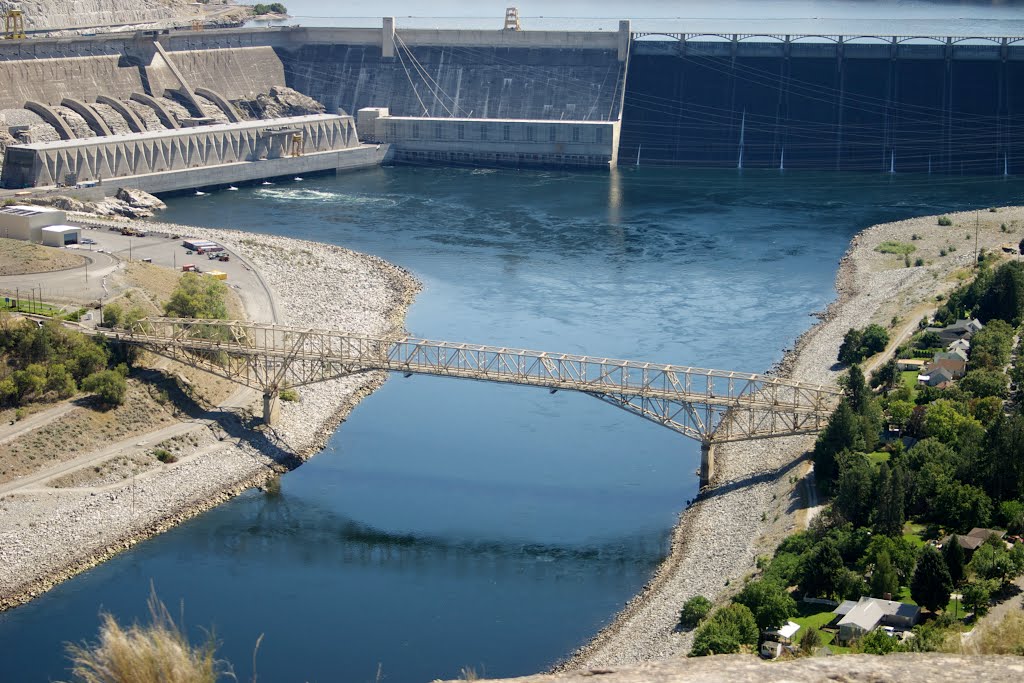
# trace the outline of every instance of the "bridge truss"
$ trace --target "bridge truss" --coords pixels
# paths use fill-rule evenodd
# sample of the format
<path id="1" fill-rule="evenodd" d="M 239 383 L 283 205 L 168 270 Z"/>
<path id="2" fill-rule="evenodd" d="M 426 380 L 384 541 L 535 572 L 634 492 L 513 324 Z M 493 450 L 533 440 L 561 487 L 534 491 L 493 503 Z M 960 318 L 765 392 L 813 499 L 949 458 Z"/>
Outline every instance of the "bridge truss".
<path id="1" fill-rule="evenodd" d="M 772 376 L 691 367 L 403 337 L 385 338 L 336 331 L 234 321 L 163 318 L 146 318 L 129 329 L 110 332 L 110 336 L 265 392 L 265 418 L 272 417 L 266 399 L 275 399 L 281 388 L 299 386 L 374 370 L 453 377 L 585 393 L 701 442 L 707 463 L 702 465 L 702 481 L 711 479 L 711 444 L 766 437 L 820 432 L 839 399 L 841 392 L 834 386 L 811 384 Z"/>

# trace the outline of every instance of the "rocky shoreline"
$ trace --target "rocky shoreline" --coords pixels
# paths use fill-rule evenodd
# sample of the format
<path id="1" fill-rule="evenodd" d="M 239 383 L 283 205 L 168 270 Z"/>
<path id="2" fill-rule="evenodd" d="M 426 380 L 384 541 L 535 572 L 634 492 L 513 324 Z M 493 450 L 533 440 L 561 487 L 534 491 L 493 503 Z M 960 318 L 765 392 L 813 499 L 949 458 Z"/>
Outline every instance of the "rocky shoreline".
<path id="1" fill-rule="evenodd" d="M 132 481 L 103 487 L 54 490 L 39 487 L 6 495 L 0 504 L 0 611 L 22 604 L 81 572 L 95 566 L 139 542 L 167 530 L 251 488 L 266 486 L 269 480 L 297 466 L 322 449 L 333 432 L 359 402 L 384 382 L 387 374 L 374 371 L 301 388 L 301 402 L 282 404 L 280 424 L 256 433 L 247 429 L 245 415 L 227 415 L 221 426 L 227 435 L 210 448 L 182 457 L 179 462 L 141 474 Z M 337 328 L 370 334 L 382 334 L 402 328 L 405 314 L 420 284 L 406 271 L 379 258 L 324 244 L 250 233 L 148 223 L 147 228 L 217 240 L 252 264 L 270 289 L 285 324 Z M 289 254 L 301 254 L 303 268 L 289 268 Z M 332 293 L 328 303 L 310 295 L 311 291 Z"/>
<path id="2" fill-rule="evenodd" d="M 553 668 L 556 672 L 624 666 L 688 653 L 693 633 L 677 630 L 679 609 L 687 599 L 699 594 L 721 602 L 740 589 L 743 577 L 754 572 L 758 555 L 771 553 L 782 537 L 798 529 L 797 513 L 808 506 L 800 491 L 814 437 L 800 436 L 726 444 L 717 448 L 714 486 L 682 513 L 673 531 L 669 553 L 642 591 L 626 604 L 623 610 L 589 642 Z M 967 232 L 973 240 L 976 213 L 949 214 L 954 226 L 938 227 L 935 215 L 872 226 L 855 235 L 840 262 L 835 282 L 837 299 L 816 317 L 821 320 L 798 338 L 794 346 L 770 372 L 810 382 L 835 384 L 843 369 L 835 361 L 845 331 L 874 322 L 887 326 L 895 339 L 914 331 L 921 316 L 935 309 L 937 296 L 955 287 L 953 275 L 974 263 L 974 248 L 956 251 L 955 242 L 965 243 Z M 977 237 L 979 247 L 996 250 L 1024 225 L 1024 207 L 1009 207 L 986 213 Z M 925 262 L 922 266 L 906 267 L 903 258 L 879 252 L 876 247 L 887 240 L 912 244 Z"/>

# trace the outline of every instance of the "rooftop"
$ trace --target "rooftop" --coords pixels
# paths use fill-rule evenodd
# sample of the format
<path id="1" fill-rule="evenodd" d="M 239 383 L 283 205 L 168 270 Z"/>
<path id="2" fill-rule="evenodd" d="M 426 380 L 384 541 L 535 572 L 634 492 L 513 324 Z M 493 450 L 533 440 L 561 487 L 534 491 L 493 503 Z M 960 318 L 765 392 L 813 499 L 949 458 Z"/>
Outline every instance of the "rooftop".
<path id="1" fill-rule="evenodd" d="M 59 210 L 50 207 L 30 205 L 14 205 L 0 208 L 0 213 L 22 216 L 28 216 L 43 213 L 55 212 Z"/>

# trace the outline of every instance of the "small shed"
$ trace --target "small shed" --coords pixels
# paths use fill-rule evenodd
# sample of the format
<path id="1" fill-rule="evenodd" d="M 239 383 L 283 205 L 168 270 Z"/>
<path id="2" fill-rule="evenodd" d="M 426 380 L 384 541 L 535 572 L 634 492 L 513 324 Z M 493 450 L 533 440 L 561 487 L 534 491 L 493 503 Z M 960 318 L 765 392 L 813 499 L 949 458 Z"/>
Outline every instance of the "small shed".
<path id="1" fill-rule="evenodd" d="M 897 360 L 897 366 L 899 370 L 908 371 L 912 370 L 920 372 L 928 362 L 924 359 L 909 358 L 907 359 L 901 359 Z"/>
<path id="2" fill-rule="evenodd" d="M 0 237 L 23 240 L 38 243 L 42 241 L 41 229 L 48 226 L 63 224 L 66 220 L 66 212 L 48 207 L 29 205 L 14 205 L 0 208 Z"/>
<path id="3" fill-rule="evenodd" d="M 774 641 L 765 641 L 761 644 L 760 651 L 760 655 L 765 658 L 772 659 L 778 658 L 782 653 L 782 644 Z"/>
<path id="4" fill-rule="evenodd" d="M 43 245 L 54 247 L 62 247 L 73 244 L 79 244 L 81 240 L 81 227 L 65 225 L 53 225 L 41 228 L 41 241 Z"/>
<path id="5" fill-rule="evenodd" d="M 788 645 L 792 644 L 794 635 L 798 632 L 801 626 L 795 622 L 791 621 L 787 621 L 783 626 L 777 629 L 769 630 L 764 633 L 766 640 L 776 641 L 784 645 Z"/>

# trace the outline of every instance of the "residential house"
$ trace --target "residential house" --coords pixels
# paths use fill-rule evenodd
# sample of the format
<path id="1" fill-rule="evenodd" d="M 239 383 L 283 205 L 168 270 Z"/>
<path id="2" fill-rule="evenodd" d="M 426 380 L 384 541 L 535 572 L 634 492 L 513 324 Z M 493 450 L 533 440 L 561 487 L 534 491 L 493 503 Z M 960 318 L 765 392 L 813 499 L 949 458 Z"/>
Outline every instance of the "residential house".
<path id="1" fill-rule="evenodd" d="M 952 324 L 942 328 L 936 327 L 927 327 L 925 331 L 936 333 L 944 346 L 949 344 L 959 339 L 964 339 L 969 340 L 972 335 L 983 328 L 983 324 L 976 319 L 970 320 L 964 320 L 960 319 Z"/>
<path id="2" fill-rule="evenodd" d="M 942 367 L 930 367 L 926 370 L 927 374 L 922 374 L 918 375 L 918 383 L 933 387 L 937 387 L 942 388 L 949 384 L 954 380 L 954 376 L 952 372 L 946 368 Z"/>
<path id="3" fill-rule="evenodd" d="M 920 616 L 920 610 L 918 606 L 896 601 L 865 597 L 861 597 L 858 602 L 846 601 L 837 607 L 834 613 L 839 615 L 837 641 L 843 645 L 860 638 L 880 626 L 887 626 L 904 630 L 912 628 L 917 622 Z"/>
<path id="4" fill-rule="evenodd" d="M 965 354 L 969 352 L 970 348 L 970 341 L 966 339 L 957 339 L 949 344 L 946 349 L 949 351 L 959 350 L 964 352 Z"/>
<path id="5" fill-rule="evenodd" d="M 962 535 L 957 535 L 958 544 L 968 553 L 972 553 L 986 541 L 991 535 L 995 535 L 1001 539 L 1005 536 L 1006 531 L 983 528 L 973 528 L 968 534 Z M 942 542 L 944 546 L 952 537 L 948 536 Z"/>

